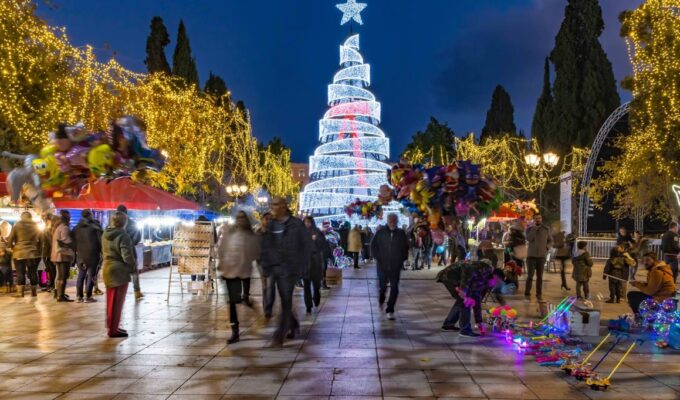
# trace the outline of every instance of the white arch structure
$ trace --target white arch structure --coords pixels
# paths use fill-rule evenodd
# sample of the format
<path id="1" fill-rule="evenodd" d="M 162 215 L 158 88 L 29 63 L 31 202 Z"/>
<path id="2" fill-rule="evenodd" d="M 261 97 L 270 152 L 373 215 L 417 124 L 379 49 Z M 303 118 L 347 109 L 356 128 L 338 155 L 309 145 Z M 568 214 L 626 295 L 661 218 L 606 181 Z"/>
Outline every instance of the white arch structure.
<path id="1" fill-rule="evenodd" d="M 612 129 L 619 120 L 629 112 L 630 102 L 626 102 L 613 111 L 599 130 L 595 139 L 586 164 L 580 186 L 580 198 L 578 211 L 579 233 L 580 236 L 586 236 L 588 231 L 588 211 L 590 203 L 590 199 L 588 195 L 592 177 L 599 154 Z"/>

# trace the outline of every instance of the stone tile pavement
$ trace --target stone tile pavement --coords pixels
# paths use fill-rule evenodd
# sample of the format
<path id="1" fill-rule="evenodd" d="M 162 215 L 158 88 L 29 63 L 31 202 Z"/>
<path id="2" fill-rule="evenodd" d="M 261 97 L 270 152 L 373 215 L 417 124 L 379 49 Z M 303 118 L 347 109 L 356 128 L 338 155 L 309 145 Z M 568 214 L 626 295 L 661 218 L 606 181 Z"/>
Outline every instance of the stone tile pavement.
<path id="1" fill-rule="evenodd" d="M 303 327 L 301 337 L 278 349 L 269 345 L 276 321 L 266 322 L 258 308 L 254 310 L 238 305 L 243 330 L 241 342 L 226 347 L 228 317 L 224 298 L 173 294 L 166 304 L 167 269 L 144 273 L 141 280 L 146 297 L 136 304 L 130 294 L 125 305 L 123 326 L 132 334 L 128 339 L 108 339 L 104 329 L 105 297 L 93 304 L 55 303 L 47 294 L 19 299 L 0 294 L 0 399 L 23 399 L 331 399 L 452 398 L 479 399 L 680 399 L 680 352 L 657 350 L 648 342 L 625 361 L 608 392 L 595 392 L 555 370 L 538 366 L 531 358 L 525 358 L 492 338 L 471 339 L 438 330 L 452 300 L 442 286 L 431 280 L 437 271 L 407 271 L 402 282 L 396 321 L 387 321 L 377 304 L 374 267 L 368 266 L 357 271 L 346 269 L 343 284 L 323 293 L 322 306 L 311 315 L 305 315 L 300 289 L 296 289 L 296 310 Z M 559 275 L 546 273 L 546 298 L 556 304 L 564 294 L 559 291 Z M 536 303 L 524 303 L 519 297 L 510 300 L 523 316 L 536 316 Z M 626 311 L 625 305 L 605 305 L 604 319 Z M 605 283 L 594 273 L 592 294 L 606 294 Z M 622 355 L 620 349 L 602 364 L 601 371 L 609 371 Z M 259 294 L 259 282 L 253 279 L 253 294 Z"/>

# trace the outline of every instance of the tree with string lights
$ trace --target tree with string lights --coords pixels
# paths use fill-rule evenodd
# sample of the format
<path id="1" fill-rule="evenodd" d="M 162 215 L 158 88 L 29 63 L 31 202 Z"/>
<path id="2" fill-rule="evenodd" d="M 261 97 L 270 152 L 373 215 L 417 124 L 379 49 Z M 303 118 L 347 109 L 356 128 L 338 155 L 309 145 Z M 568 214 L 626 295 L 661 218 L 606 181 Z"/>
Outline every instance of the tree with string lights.
<path id="1" fill-rule="evenodd" d="M 376 202 L 380 186 L 387 183 L 386 172 L 390 167 L 386 162 L 389 156 L 389 140 L 378 126 L 381 118 L 381 105 L 372 92 L 368 90 L 371 82 L 370 65 L 365 62 L 360 50 L 360 36 L 352 33 L 340 47 L 340 70 L 334 75 L 333 83 L 328 86 L 328 102 L 329 108 L 319 122 L 319 144 L 310 160 L 310 182 L 300 195 L 300 209 L 304 213 L 319 217 L 338 220 L 346 218 L 345 206 L 357 199 Z M 354 0 L 336 6 L 343 14 L 341 25 L 351 21 L 362 24 L 361 11 L 367 6 Z"/>
<path id="2" fill-rule="evenodd" d="M 602 174 L 591 186 L 591 198 L 599 205 L 609 196 L 613 196 L 615 208 L 612 213 L 618 217 L 631 216 L 637 209 L 664 219 L 678 214 L 674 206 L 676 195 L 671 192 L 671 185 L 680 183 L 680 0 L 648 0 L 635 10 L 622 13 L 620 19 L 622 24 L 621 34 L 626 40 L 634 73 L 622 82 L 623 87 L 633 92 L 633 98 L 630 108 L 631 134 L 618 139 L 614 145 L 621 153 L 600 167 Z"/>

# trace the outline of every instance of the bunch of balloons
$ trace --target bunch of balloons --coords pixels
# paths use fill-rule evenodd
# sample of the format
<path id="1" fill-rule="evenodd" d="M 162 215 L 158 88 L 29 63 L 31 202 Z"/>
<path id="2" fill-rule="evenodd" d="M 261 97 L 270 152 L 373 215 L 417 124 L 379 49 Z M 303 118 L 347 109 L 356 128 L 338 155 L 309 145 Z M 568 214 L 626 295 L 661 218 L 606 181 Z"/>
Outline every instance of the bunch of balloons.
<path id="1" fill-rule="evenodd" d="M 130 175 L 136 171 L 148 169 L 158 171 L 162 169 L 166 161 L 165 157 L 160 150 L 150 148 L 147 143 L 144 121 L 132 116 L 124 116 L 112 122 L 108 132 L 89 132 L 82 122 L 74 125 L 60 124 L 57 130 L 49 135 L 49 143 L 41 149 L 39 155 L 24 156 L 23 174 L 14 174 L 12 179 L 8 178 L 8 183 L 12 188 L 12 200 L 17 202 L 24 185 L 38 186 L 48 197 L 57 192 L 78 196 L 87 183 L 100 178 L 110 179 Z"/>
<path id="2" fill-rule="evenodd" d="M 363 201 L 357 198 L 355 201 L 345 206 L 345 211 L 349 218 L 356 215 L 363 219 L 371 219 L 375 217 L 382 218 L 382 206 L 380 202 Z"/>
<path id="3" fill-rule="evenodd" d="M 333 265 L 337 268 L 343 269 L 348 267 L 352 264 L 352 260 L 348 257 L 344 255 L 344 251 L 340 245 L 340 236 L 338 232 L 333 229 L 329 223 L 323 223 L 323 232 L 328 243 L 331 249 L 331 253 L 334 261 Z"/>
<path id="4" fill-rule="evenodd" d="M 437 225 L 443 215 L 456 215 L 460 217 L 466 217 L 471 214 L 485 216 L 500 206 L 502 199 L 501 193 L 494 180 L 489 177 L 482 176 L 480 166 L 469 161 L 459 161 L 451 165 L 439 166 L 428 168 L 420 164 L 411 165 L 406 162 L 402 161 L 389 170 L 389 181 L 396 190 L 390 192 L 388 187 L 380 187 L 380 198 L 381 202 L 391 201 L 395 197 L 409 212 L 428 217 L 431 226 Z"/>
<path id="5" fill-rule="evenodd" d="M 680 324 L 680 311 L 676 308 L 678 307 L 675 299 L 669 298 L 660 303 L 650 298 L 645 300 L 640 304 L 639 313 L 643 321 L 647 323 L 654 333 L 656 337 L 656 344 L 660 347 L 667 347 L 669 335 L 672 325 L 676 324 Z"/>

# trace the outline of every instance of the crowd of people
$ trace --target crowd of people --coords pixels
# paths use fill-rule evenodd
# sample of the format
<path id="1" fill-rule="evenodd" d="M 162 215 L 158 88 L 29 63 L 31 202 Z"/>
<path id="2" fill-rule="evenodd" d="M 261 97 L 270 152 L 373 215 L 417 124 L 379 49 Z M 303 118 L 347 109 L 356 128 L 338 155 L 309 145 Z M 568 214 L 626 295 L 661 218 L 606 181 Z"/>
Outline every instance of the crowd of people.
<path id="1" fill-rule="evenodd" d="M 428 224 L 415 218 L 411 227 L 399 227 L 397 214 L 389 214 L 386 225 L 373 229 L 345 224 L 338 227 L 339 243 L 352 257 L 355 268 L 360 268 L 359 259 L 376 261 L 379 305 L 388 319 L 394 320 L 402 270 L 409 264 L 414 271 L 431 267 L 433 259 L 446 266 L 436 277 L 451 292 L 454 302 L 442 326 L 442 331 L 458 331 L 465 336 L 476 336 L 471 321 L 482 324 L 481 302 L 491 294 L 503 305 L 507 287 L 518 288 L 518 277 L 526 267 L 525 300 L 530 301 L 535 279 L 535 296 L 539 302 L 543 301 L 543 274 L 550 256 L 560 269 L 561 289 L 569 291 L 566 274 L 567 264 L 571 263 L 576 297 L 588 301 L 594 262 L 588 251 L 588 243 L 562 231 L 553 231 L 537 213 L 529 224 L 521 219 L 509 225 L 507 231 L 496 239 L 499 246 L 488 240 L 478 242 L 476 254 L 470 253 L 464 235 L 453 225 L 431 230 Z M 128 333 L 120 327 L 121 314 L 129 283 L 133 284 L 136 299 L 142 298 L 135 249 L 142 236 L 122 204 L 113 214 L 105 231 L 90 209 L 84 210 L 78 223 L 70 230 L 70 212 L 63 210 L 57 215 L 42 215 L 44 227 L 35 221 L 29 212 L 24 212 L 0 247 L 0 282 L 7 293 L 15 292 L 15 296 L 38 296 L 38 266 L 42 263 L 47 274 L 43 291 L 52 293 L 57 302 L 72 302 L 65 290 L 73 266 L 77 268 L 76 301 L 86 303 L 96 302 L 94 295 L 103 294 L 96 285 L 100 269 L 106 289 L 108 336 L 125 337 Z M 285 199 L 274 198 L 258 223 L 246 210 L 236 214 L 234 223 L 220 227 L 216 248 L 217 267 L 226 284 L 231 334 L 228 344 L 241 340 L 237 304 L 253 307 L 250 297 L 250 282 L 254 267 L 259 270 L 262 286 L 262 309 L 267 320 L 272 317 L 276 297 L 281 302 L 280 325 L 274 335 L 274 342 L 280 344 L 299 335 L 300 324 L 293 310 L 293 296 L 296 283 L 303 287 L 306 312 L 311 313 L 320 306 L 322 289 L 326 288 L 325 275 L 333 257 L 328 238 L 310 216 L 301 220 L 291 214 Z M 625 298 L 635 313 L 643 300 L 650 298 L 660 301 L 675 295 L 675 282 L 678 273 L 677 260 L 680 249 L 677 224 L 673 223 L 661 239 L 662 261 L 649 248 L 649 241 L 637 232 L 631 235 L 622 227 L 603 270 L 603 279 L 608 280 L 610 297 L 607 303 L 621 303 Z M 640 263 L 647 271 L 647 281 L 636 281 L 637 268 Z M 495 250 L 499 247 L 504 248 L 501 266 Z M 639 291 L 626 291 L 628 283 Z M 12 271 L 12 264 L 16 272 L 16 285 Z"/>

